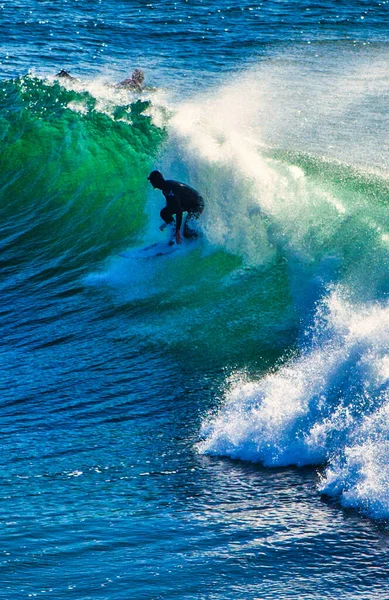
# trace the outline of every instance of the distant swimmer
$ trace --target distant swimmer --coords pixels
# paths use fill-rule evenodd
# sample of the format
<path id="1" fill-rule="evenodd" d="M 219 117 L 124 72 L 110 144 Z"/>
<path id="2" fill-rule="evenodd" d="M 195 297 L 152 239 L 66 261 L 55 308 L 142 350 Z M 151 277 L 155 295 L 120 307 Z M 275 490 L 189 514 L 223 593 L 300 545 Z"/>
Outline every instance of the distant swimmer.
<path id="1" fill-rule="evenodd" d="M 167 225 L 174 223 L 173 215 L 175 215 L 175 222 L 176 228 L 174 237 L 177 244 L 182 243 L 181 232 L 181 227 L 184 212 L 188 212 L 184 223 L 183 235 L 185 238 L 194 239 L 198 237 L 198 233 L 196 230 L 196 223 L 204 209 L 204 200 L 196 190 L 185 184 L 172 180 L 166 180 L 160 171 L 155 170 L 150 173 L 148 179 L 154 188 L 161 190 L 166 199 L 166 206 L 161 210 L 160 215 L 164 223 L 160 228 L 161 232 Z"/>
<path id="2" fill-rule="evenodd" d="M 143 85 L 145 77 L 144 72 L 140 69 L 135 69 L 130 77 L 115 85 L 116 88 L 122 88 L 137 91 L 143 91 Z"/>
<path id="3" fill-rule="evenodd" d="M 57 73 L 56 76 L 58 78 L 71 80 L 73 81 L 77 81 L 77 79 L 75 77 L 71 76 L 69 72 L 63 69 Z"/>

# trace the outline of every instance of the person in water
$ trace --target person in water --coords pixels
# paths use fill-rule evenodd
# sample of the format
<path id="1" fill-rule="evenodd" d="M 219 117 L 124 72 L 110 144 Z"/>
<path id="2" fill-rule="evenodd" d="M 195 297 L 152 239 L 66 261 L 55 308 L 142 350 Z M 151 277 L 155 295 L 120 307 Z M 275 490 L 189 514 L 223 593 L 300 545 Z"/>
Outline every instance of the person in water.
<path id="1" fill-rule="evenodd" d="M 203 199 L 197 191 L 188 185 L 172 180 L 166 180 L 160 171 L 156 170 L 150 173 L 148 179 L 154 188 L 161 190 L 166 199 L 166 206 L 161 210 L 160 215 L 164 223 L 160 228 L 161 231 L 168 225 L 175 222 L 175 233 L 174 238 L 177 244 L 182 243 L 181 233 L 181 229 L 183 218 L 183 212 L 187 213 L 184 223 L 183 236 L 189 239 L 194 239 L 198 237 L 198 233 L 196 230 L 196 222 L 204 210 L 204 203 Z"/>
<path id="2" fill-rule="evenodd" d="M 69 72 L 63 69 L 56 74 L 56 76 L 57 78 L 66 79 L 68 80 L 77 81 L 75 77 L 71 76 Z"/>
<path id="3" fill-rule="evenodd" d="M 130 77 L 124 80 L 114 87 L 127 89 L 137 91 L 143 91 L 143 85 L 145 77 L 144 72 L 140 69 L 135 69 Z"/>
<path id="4" fill-rule="evenodd" d="M 140 69 L 135 69 L 130 77 L 115 85 L 114 87 L 127 89 L 135 91 L 143 91 L 143 85 L 145 77 L 144 72 Z M 74 81 L 78 81 L 75 77 L 71 76 L 69 72 L 62 68 L 56 75 L 57 78 L 70 80 Z"/>

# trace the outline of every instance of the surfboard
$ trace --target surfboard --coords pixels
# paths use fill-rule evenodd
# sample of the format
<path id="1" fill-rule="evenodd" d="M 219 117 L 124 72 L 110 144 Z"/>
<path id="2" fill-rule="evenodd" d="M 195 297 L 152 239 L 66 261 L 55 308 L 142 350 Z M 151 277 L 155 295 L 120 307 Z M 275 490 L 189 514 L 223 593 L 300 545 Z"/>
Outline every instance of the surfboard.
<path id="1" fill-rule="evenodd" d="M 163 242 L 157 242 L 142 248 L 135 248 L 131 250 L 119 253 L 119 257 L 120 256 L 124 258 L 135 259 L 150 259 L 159 257 L 171 254 L 177 251 L 183 247 L 186 244 L 184 243 L 180 245 L 175 244 L 171 245 L 165 241 Z"/>

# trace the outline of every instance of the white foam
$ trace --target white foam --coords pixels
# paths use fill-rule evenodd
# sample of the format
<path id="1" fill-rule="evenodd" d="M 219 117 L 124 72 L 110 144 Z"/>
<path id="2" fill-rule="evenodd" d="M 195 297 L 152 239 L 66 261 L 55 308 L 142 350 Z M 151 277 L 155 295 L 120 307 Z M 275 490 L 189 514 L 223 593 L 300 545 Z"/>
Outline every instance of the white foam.
<path id="1" fill-rule="evenodd" d="M 267 265 L 280 249 L 289 258 L 296 255 L 299 261 L 310 262 L 328 247 L 328 240 L 356 208 L 355 197 L 349 202 L 304 173 L 302 168 L 269 157 L 263 131 L 266 127 L 268 104 L 263 81 L 256 72 L 249 71 L 239 79 L 170 108 L 174 113 L 168 124 L 169 138 L 156 165 L 167 177 L 187 182 L 200 191 L 207 203 L 202 220 L 203 230 L 209 242 L 241 257 L 246 265 Z M 156 209 L 151 205 L 150 214 Z"/>
<path id="2" fill-rule="evenodd" d="M 248 381 L 242 378 L 227 386 L 224 403 L 218 414 L 205 419 L 202 428 L 202 440 L 198 445 L 199 452 L 261 462 L 268 466 L 317 464 L 326 465 L 320 485 L 320 491 L 340 496 L 345 505 L 358 507 L 377 517 L 389 516 L 389 497 L 387 493 L 389 478 L 389 462 L 387 458 L 389 447 L 389 392 L 388 388 L 389 364 L 389 303 L 357 305 L 349 300 L 343 289 L 337 287 L 318 307 L 314 327 L 306 333 L 306 340 L 298 357 L 258 381 Z"/>

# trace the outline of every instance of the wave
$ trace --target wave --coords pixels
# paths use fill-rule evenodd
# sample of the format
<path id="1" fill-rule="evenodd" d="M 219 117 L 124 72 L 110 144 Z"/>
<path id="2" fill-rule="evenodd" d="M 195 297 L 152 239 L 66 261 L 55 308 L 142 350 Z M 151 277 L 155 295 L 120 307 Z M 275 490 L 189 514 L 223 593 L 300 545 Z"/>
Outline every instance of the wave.
<path id="1" fill-rule="evenodd" d="M 242 94 L 234 87 L 203 103 L 190 102 L 183 106 L 173 120 L 173 134 L 186 163 L 195 169 L 192 174 L 206 188 L 211 201 L 205 227 L 209 239 L 224 250 L 240 256 L 246 266 L 269 273 L 281 264 L 286 267 L 277 272 L 289 299 L 278 322 L 300 322 L 292 359 L 290 345 L 282 365 L 256 380 L 239 372 L 232 372 L 218 413 L 204 419 L 198 451 L 205 453 L 261 462 L 268 466 L 326 464 L 320 486 L 322 493 L 339 495 L 343 504 L 360 508 L 375 517 L 389 516 L 389 505 L 385 491 L 388 469 L 385 453 L 388 432 L 384 420 L 388 409 L 387 333 L 388 253 L 387 176 L 381 172 L 335 159 L 296 151 L 283 151 L 264 145 L 255 115 L 258 107 L 251 97 L 241 109 Z M 252 297 L 252 327 L 257 333 L 259 355 L 262 347 L 260 339 L 269 333 L 255 308 L 256 298 Z M 240 304 L 238 293 L 235 300 L 245 315 L 248 307 Z"/>
<path id="2" fill-rule="evenodd" d="M 387 210 L 388 179 L 380 172 L 313 154 L 274 148 L 263 142 L 261 113 L 262 97 L 257 85 L 240 81 L 168 108 L 170 115 L 166 123 L 166 138 L 156 158 L 155 166 L 171 177 L 188 182 L 199 190 L 206 199 L 206 208 L 202 220 L 203 242 L 200 276 L 194 278 L 189 272 L 198 273 L 198 254 L 162 261 L 155 269 L 114 262 L 94 279 L 117 287 L 124 301 L 169 294 L 179 308 L 183 299 L 177 297 L 176 290 L 189 290 L 186 303 L 203 306 L 205 296 L 208 309 L 198 318 L 192 315 L 200 330 L 215 326 L 232 331 L 230 338 L 222 342 L 230 347 L 244 346 L 243 339 L 253 340 L 262 348 L 286 346 L 290 341 L 290 333 L 309 325 L 314 315 L 316 303 L 326 294 L 330 285 L 340 283 L 359 301 L 380 300 L 387 292 L 387 252 L 389 229 Z M 146 203 L 147 225 L 142 238 L 143 243 L 155 242 L 161 201 L 159 192 L 149 191 Z M 179 325 L 180 334 L 205 342 L 208 336 Z M 165 323 L 160 337 L 160 325 L 155 325 L 154 334 L 159 339 L 174 337 L 174 324 L 167 332 Z M 221 310 L 214 310 L 218 301 Z M 280 344 L 282 335 L 287 342 Z"/>

